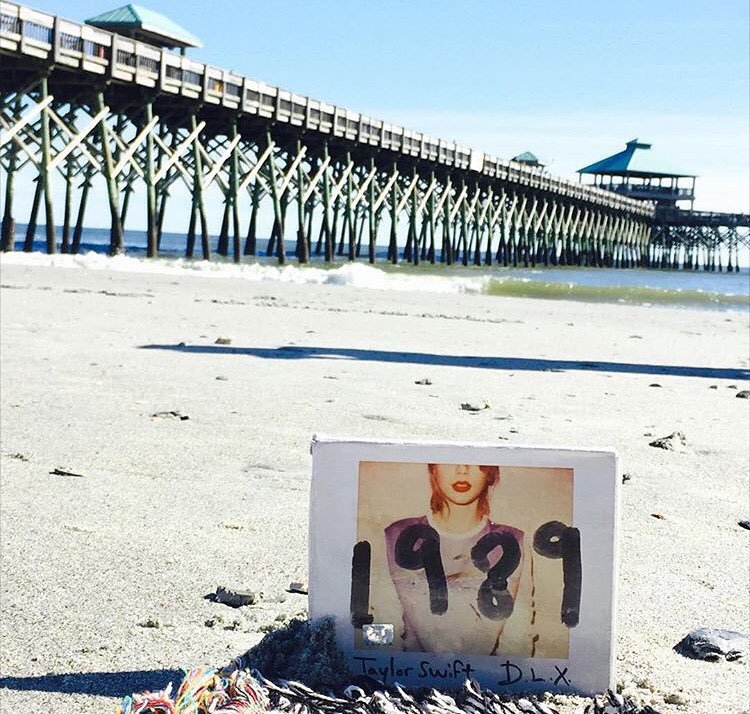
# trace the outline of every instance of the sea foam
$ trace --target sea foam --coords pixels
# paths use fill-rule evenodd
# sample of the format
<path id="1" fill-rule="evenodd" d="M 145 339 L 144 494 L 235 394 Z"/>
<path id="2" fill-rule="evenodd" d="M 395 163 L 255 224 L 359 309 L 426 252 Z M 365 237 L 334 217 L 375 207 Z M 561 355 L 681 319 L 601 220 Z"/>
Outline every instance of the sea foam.
<path id="1" fill-rule="evenodd" d="M 401 274 L 397 270 L 387 272 L 379 268 L 360 263 L 346 263 L 337 267 L 325 268 L 295 265 L 277 266 L 258 263 L 236 264 L 223 260 L 190 260 L 182 258 L 144 258 L 121 255 L 110 257 L 94 251 L 79 255 L 12 252 L 0 255 L 0 265 L 24 265 L 169 275 L 175 276 L 186 274 L 219 279 L 233 278 L 257 282 L 277 282 L 298 284 L 345 285 L 366 289 L 442 293 L 483 293 L 491 279 L 487 276 L 448 276 Z"/>
<path id="2" fill-rule="evenodd" d="M 371 290 L 457 294 L 480 294 L 511 298 L 515 297 L 697 308 L 701 309 L 746 310 L 750 307 L 749 283 L 746 269 L 740 274 L 719 274 L 685 271 L 612 270 L 569 267 L 565 268 L 534 269 L 475 266 L 422 265 L 418 267 L 407 263 L 397 265 L 383 264 L 377 267 L 362 263 L 350 262 L 328 267 L 292 264 L 277 266 L 262 258 L 241 265 L 220 257 L 210 261 L 179 258 L 150 258 L 128 255 L 110 256 L 93 251 L 78 255 L 13 252 L 0 254 L 0 265 L 21 265 L 168 275 L 174 278 L 190 275 L 218 279 L 239 279 L 254 282 L 348 286 Z"/>

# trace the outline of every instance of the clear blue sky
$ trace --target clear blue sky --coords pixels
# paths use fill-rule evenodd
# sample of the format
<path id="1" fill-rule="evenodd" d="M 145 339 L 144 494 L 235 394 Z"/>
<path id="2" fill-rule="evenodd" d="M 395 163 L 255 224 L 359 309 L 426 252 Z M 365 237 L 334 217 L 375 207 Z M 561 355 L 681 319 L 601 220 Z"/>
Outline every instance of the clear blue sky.
<path id="1" fill-rule="evenodd" d="M 576 169 L 621 149 L 624 141 L 636 137 L 653 143 L 653 153 L 667 166 L 698 174 L 699 207 L 748 211 L 748 152 L 749 21 L 747 0 L 632 0 L 628 2 L 537 0 L 492 0 L 452 2 L 437 0 L 393 0 L 334 2 L 283 0 L 272 2 L 228 0 L 212 3 L 172 0 L 143 0 L 144 5 L 166 14 L 202 39 L 204 48 L 189 51 L 190 56 L 293 90 L 507 157 L 528 149 L 536 152 L 554 173 L 572 177 Z M 39 0 L 31 6 L 80 20 L 120 5 L 99 0 Z"/>

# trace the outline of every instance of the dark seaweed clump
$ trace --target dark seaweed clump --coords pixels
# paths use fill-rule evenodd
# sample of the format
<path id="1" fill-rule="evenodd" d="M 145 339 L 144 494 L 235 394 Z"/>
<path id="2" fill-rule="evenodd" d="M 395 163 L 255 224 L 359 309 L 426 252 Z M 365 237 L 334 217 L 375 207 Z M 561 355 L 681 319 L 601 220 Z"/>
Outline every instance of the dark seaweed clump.
<path id="1" fill-rule="evenodd" d="M 265 678 L 272 680 L 291 680 L 303 682 L 316 691 L 336 691 L 351 680 L 352 675 L 336 643 L 334 624 L 332 618 L 324 618 L 314 622 L 297 619 L 292 620 L 284 627 L 268 633 L 261 641 L 241 657 L 241 667 L 258 670 Z"/>
<path id="2" fill-rule="evenodd" d="M 394 714 L 513 714 L 559 714 L 554 707 L 533 697 L 511 697 L 480 688 L 476 682 L 467 681 L 461 690 L 448 693 L 425 689 L 408 692 L 398 687 L 388 687 L 370 678 L 353 677 L 336 643 L 334 623 L 330 617 L 313 622 L 296 619 L 284 627 L 269 633 L 255 646 L 235 661 L 234 665 L 242 669 L 257 670 L 265 679 L 264 685 L 278 712 L 317 714 L 361 714 L 365 712 L 390 712 Z M 611 690 L 589 702 L 582 710 L 583 714 L 660 714 L 650 706 L 641 707 Z M 355 684 L 359 694 L 353 697 L 350 691 L 343 691 L 348 684 Z M 339 697 L 334 692 L 343 692 Z"/>

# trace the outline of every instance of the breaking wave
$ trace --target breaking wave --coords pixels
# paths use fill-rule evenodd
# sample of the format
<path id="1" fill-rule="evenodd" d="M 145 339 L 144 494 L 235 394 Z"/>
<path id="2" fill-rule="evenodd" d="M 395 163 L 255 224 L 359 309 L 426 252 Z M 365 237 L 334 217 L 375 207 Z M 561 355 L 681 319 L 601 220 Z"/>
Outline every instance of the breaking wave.
<path id="1" fill-rule="evenodd" d="M 486 295 L 545 299 L 736 310 L 750 308 L 750 281 L 746 268 L 739 274 L 709 274 L 676 272 L 563 268 L 547 269 L 513 269 L 452 266 L 371 266 L 360 262 L 328 267 L 291 265 L 279 266 L 262 261 L 237 265 L 225 260 L 202 261 L 179 258 L 150 259 L 126 255 L 110 257 L 94 251 L 78 255 L 31 253 L 5 253 L 0 258 L 0 265 L 54 266 L 59 268 L 170 275 L 192 275 L 216 279 L 240 279 L 255 282 L 275 282 L 297 284 L 342 285 L 375 290 Z"/>

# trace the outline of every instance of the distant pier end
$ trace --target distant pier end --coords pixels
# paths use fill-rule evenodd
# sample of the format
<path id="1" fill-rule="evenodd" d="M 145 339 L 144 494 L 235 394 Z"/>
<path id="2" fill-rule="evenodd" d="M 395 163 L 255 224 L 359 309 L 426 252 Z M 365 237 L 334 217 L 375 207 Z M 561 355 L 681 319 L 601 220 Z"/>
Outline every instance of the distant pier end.
<path id="1" fill-rule="evenodd" d="M 694 198 L 696 176 L 688 173 L 667 170 L 654 163 L 650 154 L 651 144 L 640 142 L 637 138 L 627 142 L 624 150 L 578 170 L 579 178 L 589 177 L 593 179 L 590 184 L 628 197 L 656 202 L 657 206 L 676 207 L 677 203 L 689 201 L 692 209 Z"/>
<path id="2" fill-rule="evenodd" d="M 655 162 L 650 154 L 651 144 L 634 139 L 627 142 L 625 149 L 578 170 L 579 180 L 586 185 L 590 185 L 635 199 L 652 202 L 656 207 L 650 242 L 653 262 L 659 267 L 672 268 L 722 270 L 722 251 L 725 255 L 727 271 L 738 270 L 739 249 L 750 244 L 747 230 L 750 225 L 750 215 L 694 210 L 696 175 L 681 171 L 669 170 Z"/>

